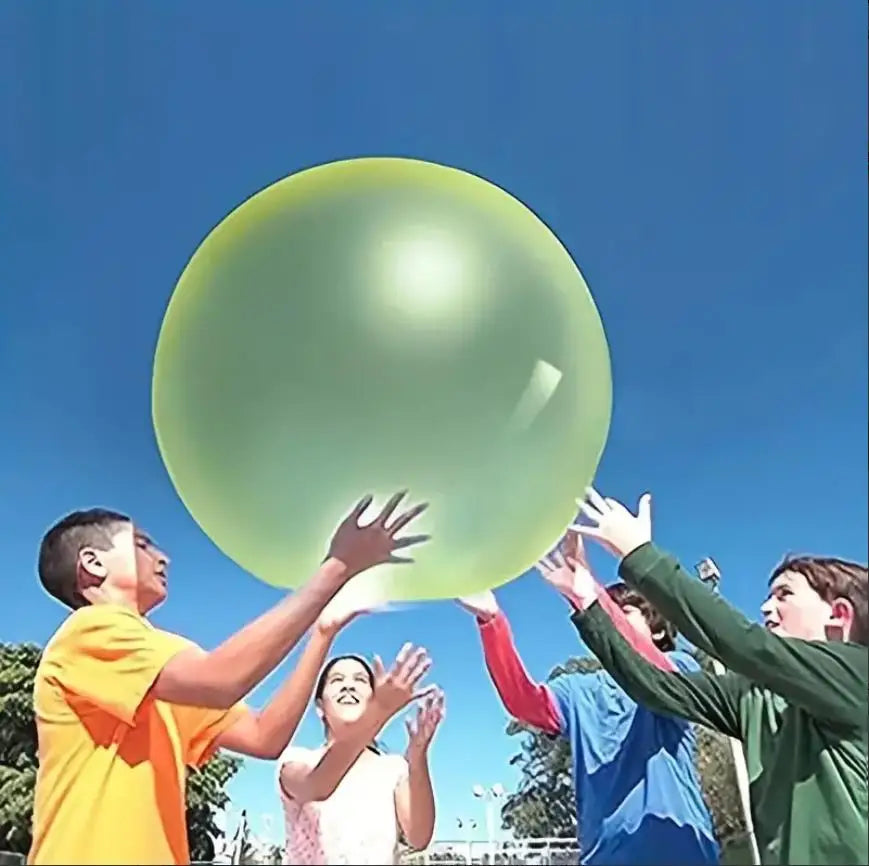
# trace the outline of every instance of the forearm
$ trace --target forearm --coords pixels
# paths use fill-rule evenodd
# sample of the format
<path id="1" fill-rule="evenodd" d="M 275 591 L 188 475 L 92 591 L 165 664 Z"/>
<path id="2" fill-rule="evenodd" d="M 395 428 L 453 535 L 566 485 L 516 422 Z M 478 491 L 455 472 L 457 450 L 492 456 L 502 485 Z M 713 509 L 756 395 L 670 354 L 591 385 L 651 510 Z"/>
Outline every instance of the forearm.
<path id="1" fill-rule="evenodd" d="M 633 650 L 621 634 L 617 631 L 604 610 L 595 602 L 584 610 L 576 612 L 572 618 L 584 642 L 609 673 L 630 697 L 653 712 L 685 719 L 703 724 L 732 736 L 740 736 L 737 709 L 722 691 L 715 679 L 703 674 L 684 674 L 660 670 Z"/>
<path id="2" fill-rule="evenodd" d="M 203 706 L 229 707 L 243 698 L 283 661 L 315 621 L 325 606 L 346 582 L 347 572 L 344 565 L 333 559 L 326 561 L 305 586 L 232 636 L 213 651 L 203 655 L 194 674 L 207 701 Z"/>
<path id="3" fill-rule="evenodd" d="M 435 818 L 435 802 L 427 755 L 409 758 L 408 791 L 408 811 L 407 826 L 402 828 L 408 843 L 416 850 L 425 849 L 430 843 L 434 832 Z"/>
<path id="4" fill-rule="evenodd" d="M 263 754 L 276 757 L 282 753 L 292 738 L 305 712 L 318 676 L 334 639 L 333 635 L 315 628 L 295 668 L 267 705 L 255 715 L 257 730 L 257 739 Z"/>
<path id="5" fill-rule="evenodd" d="M 865 714 L 866 674 L 866 654 L 851 646 L 831 642 L 819 643 L 781 637 L 750 621 L 721 597 L 683 570 L 676 560 L 649 543 L 622 560 L 620 571 L 625 581 L 635 586 L 694 645 L 717 658 L 730 670 L 772 690 L 819 717 L 843 722 Z"/>
<path id="6" fill-rule="evenodd" d="M 595 581 L 593 595 L 586 597 L 578 594 L 574 591 L 569 591 L 565 593 L 568 600 L 576 611 L 582 611 L 589 607 L 592 603 L 597 602 L 610 619 L 618 632 L 627 642 L 631 648 L 646 660 L 662 671 L 674 671 L 675 667 L 671 661 L 655 644 L 649 637 L 638 632 L 630 622 L 624 612 L 613 600 L 604 587 Z"/>
<path id="7" fill-rule="evenodd" d="M 296 796 L 303 801 L 322 801 L 330 796 L 361 754 L 375 739 L 387 720 L 378 711 L 369 709 L 343 736 L 330 742 L 316 766 L 311 769 L 297 787 Z"/>
<path id="8" fill-rule="evenodd" d="M 527 672 L 515 646 L 509 624 L 504 614 L 499 611 L 497 615 L 478 623 L 486 665 L 495 688 L 507 712 L 514 718 L 521 722 L 551 734 L 558 734 L 561 729 L 560 715 L 553 695 L 545 685 L 534 682 Z"/>

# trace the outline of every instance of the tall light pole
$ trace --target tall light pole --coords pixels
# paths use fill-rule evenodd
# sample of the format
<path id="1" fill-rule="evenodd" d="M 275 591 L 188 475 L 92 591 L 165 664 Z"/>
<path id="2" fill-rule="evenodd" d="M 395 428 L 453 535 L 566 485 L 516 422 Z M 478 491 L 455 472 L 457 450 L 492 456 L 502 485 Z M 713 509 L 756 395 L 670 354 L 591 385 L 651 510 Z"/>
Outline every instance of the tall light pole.
<path id="1" fill-rule="evenodd" d="M 741 741 L 735 738 L 729 738 L 732 757 L 734 764 L 752 857 L 754 865 L 760 863 L 759 851 L 756 839 L 751 811 L 750 796 L 750 785 L 744 752 Z M 720 589 L 721 575 L 720 569 L 712 558 L 707 557 L 695 566 L 697 577 L 713 591 L 717 593 Z M 723 676 L 726 672 L 726 668 L 718 658 L 712 658 L 712 663 L 716 676 Z"/>
<path id="2" fill-rule="evenodd" d="M 485 788 L 481 785 L 477 784 L 472 789 L 474 797 L 483 800 L 485 807 L 486 826 L 490 852 L 490 863 L 494 863 L 495 853 L 495 810 L 497 801 L 503 797 L 505 793 L 503 786 L 498 782 L 489 788 Z"/>

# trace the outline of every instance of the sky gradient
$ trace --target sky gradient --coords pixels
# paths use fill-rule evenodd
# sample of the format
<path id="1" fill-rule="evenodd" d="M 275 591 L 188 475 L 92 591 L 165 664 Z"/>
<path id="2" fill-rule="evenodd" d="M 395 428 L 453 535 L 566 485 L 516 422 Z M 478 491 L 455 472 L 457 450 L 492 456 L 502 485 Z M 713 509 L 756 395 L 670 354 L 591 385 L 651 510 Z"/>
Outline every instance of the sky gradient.
<path id="1" fill-rule="evenodd" d="M 591 3 L 432 5 L 332 3 L 306 9 L 288 4 L 213 2 L 116 4 L 95 0 L 87 4 L 6 2 L 0 6 L 0 28 L 9 34 L 0 62 L 0 350 L 4 395 L 0 433 L 0 504 L 6 559 L 0 640 L 45 642 L 64 615 L 38 588 L 34 567 L 37 544 L 46 526 L 70 509 L 104 504 L 133 514 L 173 555 L 171 596 L 154 621 L 211 647 L 275 602 L 280 594 L 237 569 L 203 536 L 174 493 L 156 448 L 150 416 L 150 375 L 157 332 L 175 281 L 199 241 L 229 210 L 262 187 L 305 166 L 358 155 L 407 155 L 465 168 L 507 188 L 548 222 L 582 268 L 602 315 L 613 359 L 614 415 L 597 487 L 632 503 L 647 488 L 655 494 L 655 538 L 689 565 L 711 553 L 723 569 L 725 595 L 754 617 L 771 568 L 788 550 L 867 558 L 866 4 L 857 2 Z M 518 745 L 503 734 L 506 718 L 485 675 L 474 625 L 445 601 L 360 621 L 342 635 L 337 648 L 391 657 L 407 638 L 429 647 L 448 700 L 448 718 L 432 750 L 440 838 L 455 837 L 457 817 L 483 817 L 471 785 L 517 784 L 508 760 Z M 532 573 L 498 593 L 531 672 L 538 676 L 581 648 L 560 601 Z M 232 784 L 233 798 L 255 815 L 279 812 L 271 765 L 252 761 Z M 296 741 L 312 747 L 320 741 L 316 719 L 308 718 Z M 392 749 L 403 750 L 403 730 L 396 723 L 384 738 Z M 284 669 L 255 693 L 253 703 L 265 702 Z M 606 581 L 613 563 L 595 556 Z"/>

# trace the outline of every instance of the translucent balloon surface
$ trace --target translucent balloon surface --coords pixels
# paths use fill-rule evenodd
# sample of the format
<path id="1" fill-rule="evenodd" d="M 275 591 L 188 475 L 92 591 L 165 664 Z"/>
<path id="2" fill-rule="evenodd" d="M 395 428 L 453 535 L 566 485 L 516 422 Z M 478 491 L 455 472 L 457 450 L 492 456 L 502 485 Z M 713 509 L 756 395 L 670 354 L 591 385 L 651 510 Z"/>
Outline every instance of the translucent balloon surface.
<path id="1" fill-rule="evenodd" d="M 430 501 L 430 508 L 409 531 L 432 533 L 432 541 L 414 550 L 416 564 L 382 566 L 361 577 L 376 597 L 403 600 L 451 597 L 496 586 L 518 576 L 555 542 L 576 513 L 575 498 L 593 478 L 608 434 L 612 394 L 609 355 L 599 314 L 579 270 L 553 233 L 522 203 L 487 181 L 455 169 L 414 160 L 375 158 L 337 162 L 300 172 L 259 192 L 227 216 L 198 247 L 176 286 L 158 339 L 153 378 L 153 415 L 158 444 L 176 491 L 205 533 L 236 563 L 271 585 L 299 587 L 322 560 L 334 527 L 364 493 L 375 493 L 375 509 L 393 491 L 408 488 L 408 502 Z"/>

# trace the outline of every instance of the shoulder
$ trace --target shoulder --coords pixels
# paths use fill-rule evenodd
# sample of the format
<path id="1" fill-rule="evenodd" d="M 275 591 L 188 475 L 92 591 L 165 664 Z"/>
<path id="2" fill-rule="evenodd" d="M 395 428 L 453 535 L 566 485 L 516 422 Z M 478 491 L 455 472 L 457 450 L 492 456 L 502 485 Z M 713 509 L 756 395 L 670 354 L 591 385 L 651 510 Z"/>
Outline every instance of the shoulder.
<path id="1" fill-rule="evenodd" d="M 100 642 L 101 638 L 109 631 L 128 632 L 148 628 L 147 623 L 133 612 L 121 606 L 115 605 L 89 605 L 73 611 L 57 629 L 45 645 L 42 657 L 42 663 L 48 666 L 54 661 L 76 651 L 77 649 Z"/>
<path id="2" fill-rule="evenodd" d="M 72 612 L 57 630 L 47 645 L 47 650 L 67 643 L 72 640 L 76 640 L 108 631 L 118 631 L 126 633 L 156 631 L 145 618 L 125 607 L 113 604 L 86 605 Z"/>
<path id="3" fill-rule="evenodd" d="M 321 751 L 320 749 L 309 749 L 297 746 L 291 744 L 282 752 L 277 762 L 279 768 L 289 764 L 302 764 L 308 766 L 314 766 L 319 758 Z"/>

